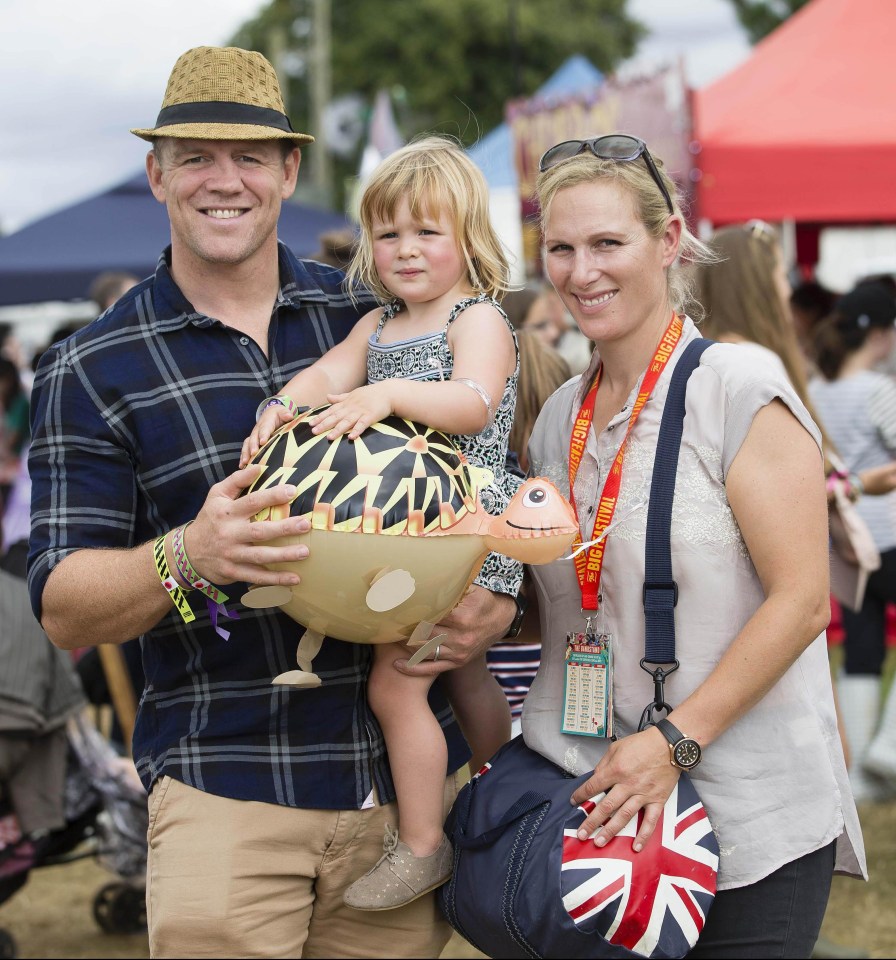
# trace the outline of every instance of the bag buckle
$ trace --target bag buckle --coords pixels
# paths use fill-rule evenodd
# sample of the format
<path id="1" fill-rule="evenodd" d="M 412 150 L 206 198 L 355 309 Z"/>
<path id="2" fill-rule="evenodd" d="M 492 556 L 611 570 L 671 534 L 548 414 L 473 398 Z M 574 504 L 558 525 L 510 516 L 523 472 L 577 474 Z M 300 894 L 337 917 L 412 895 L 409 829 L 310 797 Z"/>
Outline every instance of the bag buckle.
<path id="1" fill-rule="evenodd" d="M 672 607 L 677 606 L 679 595 L 678 585 L 676 581 L 660 582 L 651 582 L 645 581 L 642 588 L 642 603 L 646 611 L 649 593 L 653 595 L 654 603 L 653 609 L 659 609 L 668 608 L 668 592 L 672 591 Z"/>
<path id="2" fill-rule="evenodd" d="M 671 665 L 654 664 L 643 657 L 640 661 L 640 667 L 652 676 L 654 683 L 654 700 L 644 708 L 638 727 L 639 733 L 649 726 L 654 725 L 663 717 L 657 715 L 663 713 L 666 717 L 673 710 L 672 706 L 665 701 L 664 690 L 664 684 L 667 677 L 679 668 L 679 661 L 675 660 L 671 661 Z"/>

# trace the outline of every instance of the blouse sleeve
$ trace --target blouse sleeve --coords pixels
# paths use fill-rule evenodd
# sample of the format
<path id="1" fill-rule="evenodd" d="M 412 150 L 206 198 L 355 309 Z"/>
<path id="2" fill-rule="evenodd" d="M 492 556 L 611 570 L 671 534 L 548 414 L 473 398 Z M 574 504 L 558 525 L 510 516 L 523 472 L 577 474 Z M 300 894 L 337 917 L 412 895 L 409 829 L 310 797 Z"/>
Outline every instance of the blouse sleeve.
<path id="1" fill-rule="evenodd" d="M 875 386 L 869 398 L 869 416 L 887 450 L 896 456 L 896 384 L 887 378 L 881 378 L 879 384 Z"/>
<path id="2" fill-rule="evenodd" d="M 715 344 L 704 356 L 704 364 L 712 369 L 719 378 L 725 410 L 724 437 L 722 444 L 722 470 L 725 477 L 745 441 L 757 413 L 774 400 L 780 400 L 814 439 L 821 453 L 821 438 L 819 429 L 791 385 L 783 366 L 775 355 L 753 349 L 745 350 L 736 344 Z"/>

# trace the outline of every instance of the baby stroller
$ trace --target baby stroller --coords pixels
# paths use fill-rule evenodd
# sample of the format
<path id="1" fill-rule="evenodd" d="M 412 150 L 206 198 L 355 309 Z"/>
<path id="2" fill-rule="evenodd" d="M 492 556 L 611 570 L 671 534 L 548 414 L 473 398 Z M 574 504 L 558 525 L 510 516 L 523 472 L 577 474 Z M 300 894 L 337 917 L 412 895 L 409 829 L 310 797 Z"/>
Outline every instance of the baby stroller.
<path id="1" fill-rule="evenodd" d="M 120 758 L 85 713 L 85 696 L 69 654 L 54 648 L 32 615 L 25 581 L 0 568 L 0 784 L 0 906 L 22 887 L 33 869 L 93 857 L 119 877 L 95 894 L 93 913 L 101 929 L 112 932 L 136 932 L 145 926 L 144 898 L 147 814 L 145 793 L 131 761 Z M 14 957 L 17 951 L 11 936 L 0 928 L 0 958 Z"/>
<path id="2" fill-rule="evenodd" d="M 147 809 L 145 792 L 130 761 L 120 758 L 83 712 L 67 721 L 66 734 L 68 752 L 64 788 L 65 826 L 39 835 L 23 835 L 15 812 L 0 785 L 0 905 L 26 883 L 31 870 L 93 857 L 118 878 L 101 887 L 93 898 L 93 915 L 100 928 L 110 933 L 136 933 L 146 928 L 145 895 Z M 16 945 L 11 935 L 0 927 L 0 958 L 15 958 Z"/>

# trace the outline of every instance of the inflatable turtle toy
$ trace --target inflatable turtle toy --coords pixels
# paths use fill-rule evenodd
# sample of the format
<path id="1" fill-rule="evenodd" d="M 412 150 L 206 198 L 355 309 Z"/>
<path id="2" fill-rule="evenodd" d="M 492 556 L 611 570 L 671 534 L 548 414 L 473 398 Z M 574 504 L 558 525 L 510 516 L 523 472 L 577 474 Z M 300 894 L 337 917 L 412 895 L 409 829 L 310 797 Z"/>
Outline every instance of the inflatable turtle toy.
<path id="1" fill-rule="evenodd" d="M 551 562 L 567 552 L 578 530 L 572 507 L 551 482 L 538 478 L 525 480 L 502 514 L 490 516 L 478 496 L 478 489 L 491 481 L 491 473 L 471 466 L 451 439 L 433 428 L 392 416 L 370 426 L 355 440 L 313 434 L 308 419 L 324 408 L 319 407 L 282 426 L 252 459 L 265 468 L 246 493 L 288 482 L 298 490 L 291 503 L 263 509 L 251 519 L 256 523 L 305 515 L 312 524 L 308 533 L 271 540 L 274 545 L 307 544 L 310 556 L 293 564 L 273 564 L 270 569 L 294 569 L 302 578 L 297 586 L 256 587 L 243 596 L 243 604 L 256 608 L 277 606 L 306 628 L 297 652 L 298 669 L 280 675 L 272 682 L 311 687 L 321 683 L 310 667 L 325 635 L 366 645 L 402 641 L 414 646 L 427 640 L 435 625 L 461 600 L 490 552 L 495 551 L 531 565 Z M 439 640 L 435 637 L 416 653 L 418 661 Z"/>

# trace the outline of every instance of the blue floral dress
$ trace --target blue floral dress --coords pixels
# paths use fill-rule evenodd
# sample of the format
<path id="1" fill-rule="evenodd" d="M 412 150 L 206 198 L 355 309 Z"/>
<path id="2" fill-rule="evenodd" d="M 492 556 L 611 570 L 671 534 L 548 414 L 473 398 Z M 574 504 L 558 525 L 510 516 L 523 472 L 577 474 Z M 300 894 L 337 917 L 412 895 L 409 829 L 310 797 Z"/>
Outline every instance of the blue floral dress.
<path id="1" fill-rule="evenodd" d="M 376 330 L 369 338 L 367 360 L 367 377 L 370 384 L 388 379 L 399 378 L 425 382 L 443 379 L 450 380 L 453 369 L 453 356 L 448 343 L 448 330 L 456 318 L 471 305 L 488 302 L 499 311 L 507 323 L 516 344 L 512 326 L 497 301 L 486 295 L 462 300 L 452 308 L 445 326 L 441 331 L 387 344 L 379 343 L 384 325 L 399 312 L 402 305 L 398 300 L 385 306 Z M 521 481 L 506 470 L 508 442 L 515 409 L 519 366 L 519 352 L 513 374 L 507 379 L 501 400 L 494 412 L 493 421 L 480 434 L 451 436 L 471 464 L 490 470 L 494 478 L 492 483 L 480 491 L 480 498 L 485 509 L 490 515 L 498 515 L 505 510 Z M 491 553 L 474 582 L 492 591 L 514 594 L 518 591 L 522 577 L 522 565 L 500 554 Z"/>

